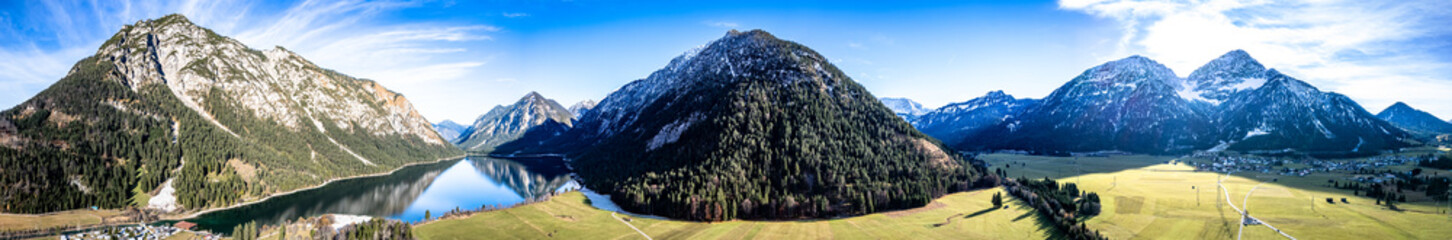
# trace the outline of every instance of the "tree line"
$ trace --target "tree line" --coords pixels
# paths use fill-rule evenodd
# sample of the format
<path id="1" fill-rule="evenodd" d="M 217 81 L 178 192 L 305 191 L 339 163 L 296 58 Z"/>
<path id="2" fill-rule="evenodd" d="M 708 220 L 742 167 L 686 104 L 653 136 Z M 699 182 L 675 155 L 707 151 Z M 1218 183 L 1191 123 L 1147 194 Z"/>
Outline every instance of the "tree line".
<path id="1" fill-rule="evenodd" d="M 1066 233 L 1069 239 L 1108 239 L 1096 231 L 1089 229 L 1082 221 L 1099 214 L 1101 209 L 1099 196 L 1095 193 L 1082 191 L 1073 183 L 1060 184 L 1054 180 L 1046 178 L 1039 180 L 1021 178 L 1017 179 L 1008 179 L 1003 182 L 1003 186 L 1010 195 L 1023 201 L 1049 220 L 1056 229 Z"/>

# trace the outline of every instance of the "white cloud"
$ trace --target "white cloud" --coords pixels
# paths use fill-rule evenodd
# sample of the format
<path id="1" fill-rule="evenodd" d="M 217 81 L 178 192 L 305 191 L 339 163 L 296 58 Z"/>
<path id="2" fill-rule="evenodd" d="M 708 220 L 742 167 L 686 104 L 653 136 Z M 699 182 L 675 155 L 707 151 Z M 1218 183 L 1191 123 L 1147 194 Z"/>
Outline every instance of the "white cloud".
<path id="1" fill-rule="evenodd" d="M 527 13 L 517 12 L 512 13 L 510 12 L 506 12 L 501 14 L 503 16 L 507 18 L 515 18 L 531 16 Z"/>
<path id="2" fill-rule="evenodd" d="M 1101 57 L 1107 60 L 1138 54 L 1152 58 L 1170 67 L 1183 76 L 1208 61 L 1230 50 L 1243 49 L 1269 67 L 1275 68 L 1327 90 L 1346 94 L 1374 112 L 1396 101 L 1403 101 L 1443 117 L 1452 117 L 1452 66 L 1445 57 L 1436 55 L 1436 48 L 1448 48 L 1446 38 L 1451 36 L 1452 2 L 1440 0 L 1384 1 L 1328 0 L 1287 1 L 1247 0 L 1167 1 L 1123 0 L 1061 0 L 1060 8 L 1118 21 L 1124 34 L 1114 52 Z"/>
<path id="3" fill-rule="evenodd" d="M 717 21 L 706 21 L 702 24 L 709 26 L 723 28 L 737 28 L 741 25 L 735 22 Z"/>

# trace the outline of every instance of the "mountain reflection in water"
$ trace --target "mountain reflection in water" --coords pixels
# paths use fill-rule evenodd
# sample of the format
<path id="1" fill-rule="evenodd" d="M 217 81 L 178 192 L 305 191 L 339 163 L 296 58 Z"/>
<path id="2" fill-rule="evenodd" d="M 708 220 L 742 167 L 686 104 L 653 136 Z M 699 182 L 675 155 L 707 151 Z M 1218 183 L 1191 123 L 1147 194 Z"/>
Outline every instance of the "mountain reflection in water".
<path id="1" fill-rule="evenodd" d="M 475 209 L 485 206 L 508 206 L 546 195 L 575 185 L 559 159 L 539 158 L 510 160 L 484 157 L 473 157 L 408 167 L 388 175 L 337 181 L 323 187 L 275 197 L 259 203 L 208 213 L 186 221 L 197 222 L 199 228 L 228 235 L 235 225 L 251 221 L 264 225 L 278 224 L 283 221 L 326 214 L 342 214 L 384 217 L 411 222 L 422 220 L 427 211 L 435 217 L 454 209 Z"/>

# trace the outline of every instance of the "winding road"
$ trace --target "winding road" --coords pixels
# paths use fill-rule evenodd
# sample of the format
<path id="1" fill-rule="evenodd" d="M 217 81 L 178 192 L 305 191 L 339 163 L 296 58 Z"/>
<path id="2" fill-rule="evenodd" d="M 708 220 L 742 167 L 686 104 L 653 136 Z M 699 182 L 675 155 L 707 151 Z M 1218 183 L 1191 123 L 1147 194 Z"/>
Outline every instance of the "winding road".
<path id="1" fill-rule="evenodd" d="M 1239 230 L 1237 234 L 1237 239 L 1241 239 L 1245 225 L 1245 218 L 1250 218 L 1271 229 L 1284 236 L 1289 239 L 1295 240 L 1297 239 L 1266 222 L 1248 215 L 1246 212 L 1248 209 L 1248 202 L 1249 198 L 1253 192 L 1265 183 L 1258 184 L 1248 191 L 1242 203 L 1242 207 L 1236 207 L 1231 200 L 1228 189 L 1222 183 L 1224 179 L 1230 177 L 1230 173 L 1227 172 L 1225 176 L 1217 180 L 1217 185 L 1222 189 L 1228 204 L 1239 213 L 1240 213 L 1242 217 L 1239 224 L 1240 226 Z"/>

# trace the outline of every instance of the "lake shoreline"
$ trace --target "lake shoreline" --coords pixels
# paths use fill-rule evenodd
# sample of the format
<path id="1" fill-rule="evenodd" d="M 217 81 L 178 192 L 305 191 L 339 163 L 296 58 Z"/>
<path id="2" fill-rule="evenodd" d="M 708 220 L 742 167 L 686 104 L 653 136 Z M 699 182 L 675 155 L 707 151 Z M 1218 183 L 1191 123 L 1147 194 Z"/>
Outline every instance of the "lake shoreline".
<path id="1" fill-rule="evenodd" d="M 214 208 L 210 208 L 181 217 L 177 217 L 176 215 L 166 216 L 159 218 L 163 221 L 181 220 L 195 218 L 208 213 L 236 208 L 263 202 L 276 197 L 287 195 L 303 191 L 321 188 L 338 181 L 353 179 L 382 176 L 389 175 L 408 167 L 420 165 L 433 164 L 445 161 L 467 158 L 469 154 L 464 154 L 448 157 L 440 158 L 432 161 L 416 162 L 405 164 L 386 172 L 344 177 L 338 177 L 330 179 L 320 184 L 304 188 L 295 189 L 289 191 L 271 194 L 263 198 L 251 201 L 235 204 L 230 206 Z"/>

